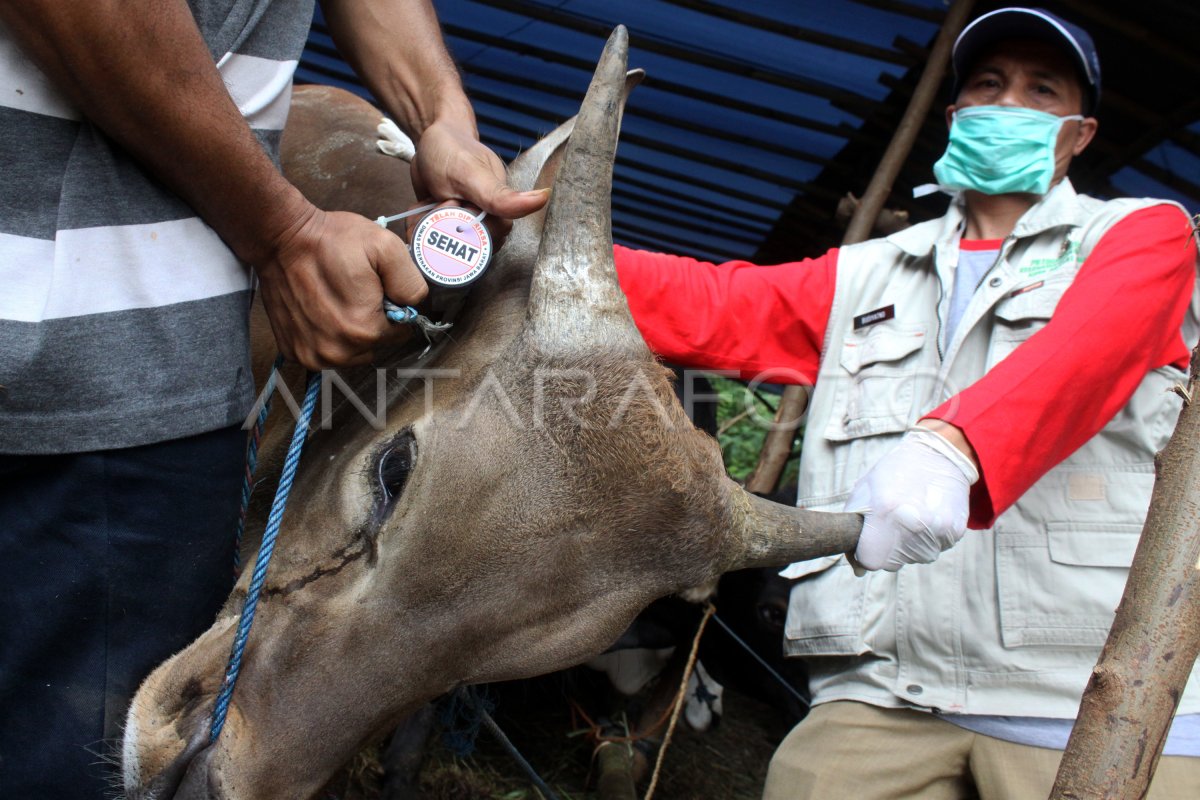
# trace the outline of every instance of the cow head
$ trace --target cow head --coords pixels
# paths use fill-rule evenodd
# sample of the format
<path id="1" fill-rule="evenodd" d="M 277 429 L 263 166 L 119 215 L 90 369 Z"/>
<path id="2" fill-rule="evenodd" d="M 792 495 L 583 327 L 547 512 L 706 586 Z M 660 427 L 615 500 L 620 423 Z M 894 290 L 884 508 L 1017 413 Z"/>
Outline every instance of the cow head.
<path id="1" fill-rule="evenodd" d="M 535 675 L 580 662 L 607 647 L 648 602 L 740 567 L 773 564 L 849 550 L 858 532 L 854 519 L 775 506 L 746 493 L 725 476 L 717 443 L 691 426 L 674 397 L 667 371 L 654 360 L 633 324 L 613 267 L 609 204 L 612 165 L 625 86 L 626 33 L 619 28 L 609 42 L 579 115 L 515 161 L 508 177 L 517 188 L 554 184 L 545 214 L 519 221 L 489 273 L 472 293 L 448 339 L 406 375 L 388 370 L 386 418 L 380 424 L 346 401 L 307 443 L 224 730 L 215 745 L 208 744 L 209 721 L 247 582 L 245 575 L 212 628 L 149 676 L 132 703 L 124 746 L 125 789 L 133 798 L 220 798 L 230 800 L 312 796 L 359 747 L 423 703 L 460 685 Z M 378 372 L 365 369 L 354 387 L 370 404 Z"/>

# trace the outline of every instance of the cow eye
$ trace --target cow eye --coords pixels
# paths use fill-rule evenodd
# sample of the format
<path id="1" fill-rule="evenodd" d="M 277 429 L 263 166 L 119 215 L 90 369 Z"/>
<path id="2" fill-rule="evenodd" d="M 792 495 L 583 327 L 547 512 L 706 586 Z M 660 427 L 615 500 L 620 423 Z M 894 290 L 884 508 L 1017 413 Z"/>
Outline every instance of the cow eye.
<path id="1" fill-rule="evenodd" d="M 415 440 L 410 430 L 405 430 L 390 443 L 379 455 L 377 467 L 377 480 L 379 493 L 383 504 L 391 504 L 401 493 L 415 462 L 416 451 Z"/>

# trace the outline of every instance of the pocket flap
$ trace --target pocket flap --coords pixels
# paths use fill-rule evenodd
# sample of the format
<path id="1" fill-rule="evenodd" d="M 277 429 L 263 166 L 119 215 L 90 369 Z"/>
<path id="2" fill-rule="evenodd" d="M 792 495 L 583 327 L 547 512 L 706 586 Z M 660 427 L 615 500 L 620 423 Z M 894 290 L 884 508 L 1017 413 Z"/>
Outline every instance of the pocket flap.
<path id="1" fill-rule="evenodd" d="M 1131 565 L 1142 530 L 1142 525 L 1114 523 L 1109 524 L 1054 522 L 1047 524 L 1049 555 L 1054 562 L 1071 565 L 1127 568 Z"/>
<path id="2" fill-rule="evenodd" d="M 839 361 L 843 367 L 853 374 L 870 364 L 884 362 L 897 361 L 920 349 L 925 341 L 925 325 L 910 325 L 906 326 L 883 323 L 868 327 L 863 331 L 852 332 L 844 341 Z"/>
<path id="3" fill-rule="evenodd" d="M 829 569 L 840 559 L 845 557 L 840 555 L 826 556 L 799 562 L 792 563 L 778 573 L 782 577 L 786 579 L 795 580 Z"/>
<path id="4" fill-rule="evenodd" d="M 1006 322 L 1017 323 L 1028 321 L 1050 319 L 1063 293 L 1070 283 L 1058 280 L 1034 283 L 1017 289 L 1015 293 L 997 303 L 994 308 L 995 315 Z"/>

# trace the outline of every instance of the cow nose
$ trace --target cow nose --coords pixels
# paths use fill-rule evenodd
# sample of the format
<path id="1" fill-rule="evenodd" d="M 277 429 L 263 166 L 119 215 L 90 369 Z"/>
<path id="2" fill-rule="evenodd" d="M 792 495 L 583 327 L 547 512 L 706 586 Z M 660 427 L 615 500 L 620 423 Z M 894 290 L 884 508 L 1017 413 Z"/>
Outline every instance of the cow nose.
<path id="1" fill-rule="evenodd" d="M 128 800 L 215 800 L 215 796 L 208 791 L 207 773 L 209 760 L 213 751 L 209 744 L 208 725 L 193 735 L 184 750 L 144 788 L 126 787 Z"/>
<path id="2" fill-rule="evenodd" d="M 210 746 L 191 761 L 181 784 L 171 800 L 222 800 L 224 794 L 216 790 L 213 784 L 213 777 L 209 764 L 212 754 L 216 751 Z"/>

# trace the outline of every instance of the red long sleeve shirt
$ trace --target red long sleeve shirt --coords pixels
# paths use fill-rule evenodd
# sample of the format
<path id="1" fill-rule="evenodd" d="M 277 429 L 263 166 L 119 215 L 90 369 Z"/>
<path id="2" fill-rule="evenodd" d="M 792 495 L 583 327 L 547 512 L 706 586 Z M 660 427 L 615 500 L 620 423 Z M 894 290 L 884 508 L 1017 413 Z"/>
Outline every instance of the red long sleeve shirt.
<path id="1" fill-rule="evenodd" d="M 1060 301 L 1049 323 L 978 381 L 924 416 L 945 420 L 962 430 L 975 451 L 982 475 L 972 492 L 970 527 L 985 528 L 1048 471 L 1102 429 L 1127 402 L 1148 371 L 1168 364 L 1186 370 L 1189 353 L 1179 329 L 1191 298 L 1196 271 L 1196 246 L 1189 221 L 1174 206 L 1160 205 L 1133 212 L 1103 235 Z M 716 265 L 685 258 L 633 250 L 615 247 L 618 276 L 636 322 L 651 349 L 667 360 L 687 367 L 732 370 L 747 379 L 771 369 L 773 383 L 810 383 L 815 381 L 835 290 L 838 252 L 835 248 L 818 258 L 765 267 L 739 261 Z"/>

